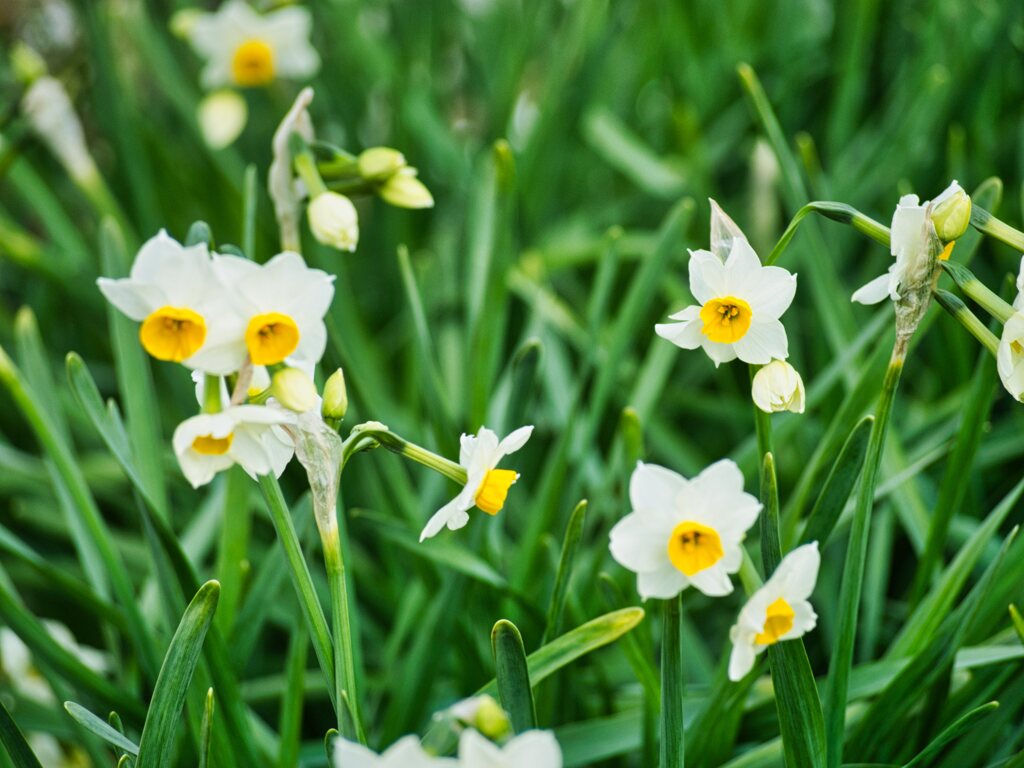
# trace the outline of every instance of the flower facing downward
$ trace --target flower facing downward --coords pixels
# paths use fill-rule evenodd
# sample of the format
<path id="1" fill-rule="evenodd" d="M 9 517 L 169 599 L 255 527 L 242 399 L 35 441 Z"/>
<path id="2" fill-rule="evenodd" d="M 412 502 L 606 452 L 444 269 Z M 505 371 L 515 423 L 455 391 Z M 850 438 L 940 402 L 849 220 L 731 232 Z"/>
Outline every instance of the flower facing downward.
<path id="1" fill-rule="evenodd" d="M 551 731 L 530 730 L 522 733 L 509 741 L 502 747 L 495 745 L 474 730 L 468 729 L 461 735 L 458 752 L 460 768 L 562 768 L 563 760 L 560 746 Z"/>
<path id="2" fill-rule="evenodd" d="M 746 532 L 756 520 L 762 505 L 752 496 L 744 492 L 742 474 L 734 462 L 724 459 L 708 467 L 691 480 L 658 465 L 639 463 L 630 480 L 630 498 L 634 511 L 617 523 L 610 533 L 610 549 L 614 560 L 637 574 L 638 591 L 643 598 L 671 598 L 691 585 L 708 596 L 728 595 L 733 589 L 729 575 L 738 571 L 742 561 L 742 543 Z"/>
<path id="3" fill-rule="evenodd" d="M 238 362 L 232 355 L 224 353 L 223 344 L 239 330 L 236 319 L 229 310 L 229 303 L 223 300 L 224 289 L 216 279 L 206 244 L 184 247 L 162 231 L 146 242 L 135 259 L 129 278 L 119 279 L 100 278 L 97 282 L 102 293 L 116 308 L 132 319 L 141 322 L 139 333 L 142 345 L 151 356 L 164 361 L 180 362 L 191 368 L 224 375 L 237 370 Z"/>
<path id="4" fill-rule="evenodd" d="M 730 631 L 730 638 L 733 644 L 729 667 L 729 678 L 738 682 L 752 669 L 756 656 L 775 643 L 798 638 L 815 628 L 817 617 L 808 600 L 815 586 L 820 562 L 818 543 L 813 542 L 795 549 L 785 556 L 768 581 L 750 597 Z"/>
<path id="5" fill-rule="evenodd" d="M 216 474 L 238 464 L 252 477 L 269 474 L 280 476 L 293 454 L 294 446 L 280 427 L 291 422 L 295 418 L 282 409 L 255 405 L 231 406 L 218 413 L 204 413 L 191 417 L 178 426 L 173 436 L 173 447 L 185 477 L 193 487 L 197 488 L 210 482 Z"/>
<path id="6" fill-rule="evenodd" d="M 690 306 L 670 318 L 679 322 L 657 325 L 655 329 L 658 335 L 685 349 L 703 348 L 716 365 L 738 358 L 747 363 L 766 364 L 774 358 L 785 359 L 788 355 L 788 342 L 785 330 L 779 319 L 792 302 L 796 288 L 796 276 L 779 267 L 764 267 L 739 228 L 712 201 L 712 250 L 691 251 L 689 266 L 690 290 L 701 306 Z"/>
<path id="7" fill-rule="evenodd" d="M 348 197 L 328 190 L 316 196 L 310 203 L 307 210 L 310 229 L 319 242 L 339 250 L 352 252 L 356 250 L 359 235 L 358 216 L 355 206 Z"/>
<path id="8" fill-rule="evenodd" d="M 509 489 L 519 479 L 519 474 L 513 470 L 497 469 L 497 465 L 505 456 L 519 450 L 527 441 L 533 432 L 533 425 L 517 429 L 499 442 L 496 433 L 482 426 L 477 436 L 462 434 L 459 465 L 467 471 L 467 481 L 459 495 L 432 516 L 421 533 L 420 542 L 435 535 L 446 525 L 451 531 L 465 527 L 469 519 L 468 510 L 474 506 L 491 515 L 496 515 L 503 508 Z"/>
<path id="9" fill-rule="evenodd" d="M 805 390 L 801 376 L 792 365 L 783 360 L 774 360 L 758 370 L 752 381 L 752 399 L 759 409 L 767 413 L 789 411 L 795 413 L 803 413 L 805 406 Z"/>
<path id="10" fill-rule="evenodd" d="M 313 75 L 319 68 L 321 60 L 309 40 L 312 21 L 308 10 L 298 7 L 286 7 L 261 16 L 243 0 L 228 0 L 214 13 L 204 13 L 193 18 L 186 31 L 192 46 L 207 61 L 202 76 L 203 85 L 209 89 L 229 85 L 244 87 L 264 86 L 279 78 L 303 79 Z"/>
<path id="11" fill-rule="evenodd" d="M 334 768 L 441 768 L 445 766 L 453 768 L 457 765 L 455 759 L 432 757 L 424 751 L 417 737 L 410 735 L 401 739 L 380 755 L 359 744 L 340 737 L 335 739 L 332 754 L 332 764 Z"/>

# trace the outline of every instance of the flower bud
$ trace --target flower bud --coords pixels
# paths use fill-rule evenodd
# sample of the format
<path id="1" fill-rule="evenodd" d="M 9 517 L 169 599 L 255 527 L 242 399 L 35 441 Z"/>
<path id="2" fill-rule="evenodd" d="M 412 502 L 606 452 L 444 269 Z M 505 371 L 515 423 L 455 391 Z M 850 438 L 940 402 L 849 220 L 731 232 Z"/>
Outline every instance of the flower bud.
<path id="1" fill-rule="evenodd" d="M 458 720 L 466 725 L 475 729 L 492 740 L 499 740 L 510 734 L 511 725 L 507 714 L 493 697 L 486 695 L 481 695 L 459 702 L 451 708 L 451 714 Z"/>
<path id="2" fill-rule="evenodd" d="M 954 241 L 965 233 L 969 225 L 972 207 L 971 199 L 955 180 L 933 202 L 931 217 L 938 236 L 943 242 Z"/>
<path id="3" fill-rule="evenodd" d="M 391 175 L 380 189 L 380 196 L 387 202 L 394 206 L 411 209 L 432 208 L 434 204 L 433 197 L 427 188 L 416 176 L 417 171 L 413 168 L 406 167 Z"/>
<path id="4" fill-rule="evenodd" d="M 359 235 L 357 211 L 350 199 L 338 193 L 327 191 L 316 196 L 310 203 L 307 211 L 310 228 L 317 240 L 322 243 L 340 250 L 352 252 L 356 249 Z"/>
<path id="5" fill-rule="evenodd" d="M 300 369 L 287 367 L 279 370 L 272 376 L 271 395 L 282 405 L 288 409 L 299 413 L 303 413 L 310 410 L 316 406 L 318 397 L 315 385 L 309 375 Z"/>
<path id="6" fill-rule="evenodd" d="M 390 177 L 406 166 L 406 161 L 402 153 L 394 149 L 386 147 L 374 147 L 363 151 L 358 158 L 358 169 L 361 176 L 367 180 L 384 180 Z"/>
<path id="7" fill-rule="evenodd" d="M 245 99 L 236 91 L 229 89 L 222 89 L 208 95 L 200 102 L 197 113 L 198 122 L 204 139 L 211 149 L 221 149 L 233 144 L 247 123 L 248 111 Z"/>
<path id="8" fill-rule="evenodd" d="M 752 380 L 752 399 L 757 407 L 766 413 L 789 411 L 803 414 L 805 406 L 805 390 L 801 376 L 788 362 L 776 359 L 759 369 Z"/>
<path id="9" fill-rule="evenodd" d="M 339 367 L 327 380 L 323 390 L 322 415 L 325 420 L 339 423 L 343 420 L 348 408 L 348 402 L 347 389 L 343 370 Z"/>

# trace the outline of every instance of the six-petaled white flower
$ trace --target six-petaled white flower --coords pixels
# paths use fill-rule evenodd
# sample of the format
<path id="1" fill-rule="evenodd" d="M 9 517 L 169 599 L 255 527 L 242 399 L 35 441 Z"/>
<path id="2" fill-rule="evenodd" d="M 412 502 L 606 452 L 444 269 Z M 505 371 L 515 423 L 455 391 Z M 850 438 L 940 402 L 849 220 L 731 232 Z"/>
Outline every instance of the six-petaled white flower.
<path id="1" fill-rule="evenodd" d="M 658 335 L 685 349 L 703 348 L 716 365 L 738 358 L 747 363 L 766 364 L 774 358 L 785 359 L 788 355 L 788 339 L 780 318 L 793 301 L 797 277 L 781 267 L 764 266 L 742 232 L 712 201 L 711 250 L 691 251 L 689 266 L 689 288 L 699 305 L 690 306 L 670 317 L 677 322 L 657 325 L 655 329 Z"/>
<path id="2" fill-rule="evenodd" d="M 460 768 L 562 768 L 563 759 L 560 747 L 551 731 L 529 730 L 516 736 L 501 747 L 494 744 L 472 729 L 467 729 L 461 735 L 458 752 Z"/>
<path id="3" fill-rule="evenodd" d="M 740 680 L 752 669 L 756 656 L 773 644 L 801 637 L 816 626 L 817 617 L 808 600 L 815 587 L 820 561 L 817 541 L 794 549 L 785 556 L 769 579 L 750 598 L 741 610 L 736 623 L 729 632 L 733 646 L 729 666 L 729 678 L 734 681 Z"/>
<path id="4" fill-rule="evenodd" d="M 333 768 L 442 768 L 446 766 L 453 768 L 457 765 L 455 759 L 434 757 L 424 751 L 418 738 L 411 735 L 401 739 L 379 755 L 364 746 L 339 737 L 335 739 L 332 755 Z"/>
<path id="5" fill-rule="evenodd" d="M 434 536 L 446 526 L 452 531 L 465 527 L 469 519 L 468 510 L 475 506 L 488 514 L 495 515 L 503 508 L 509 489 L 520 477 L 515 470 L 497 469 L 497 465 L 505 456 L 518 450 L 526 443 L 533 431 L 533 426 L 525 426 L 516 430 L 500 441 L 493 430 L 482 427 L 476 436 L 463 434 L 461 438 L 461 446 L 459 464 L 466 470 L 467 480 L 463 490 L 452 500 L 432 516 L 421 533 L 420 542 Z"/>
<path id="6" fill-rule="evenodd" d="M 691 480 L 660 466 L 640 462 L 631 477 L 629 493 L 633 511 L 616 524 L 610 535 L 610 551 L 616 561 L 637 574 L 638 591 L 643 598 L 671 598 L 691 585 L 708 596 L 728 595 L 734 589 L 729 576 L 740 569 L 743 554 L 741 545 L 747 531 L 755 522 L 762 505 L 751 495 L 744 492 L 742 474 L 734 461 L 723 459 L 711 465 Z"/>

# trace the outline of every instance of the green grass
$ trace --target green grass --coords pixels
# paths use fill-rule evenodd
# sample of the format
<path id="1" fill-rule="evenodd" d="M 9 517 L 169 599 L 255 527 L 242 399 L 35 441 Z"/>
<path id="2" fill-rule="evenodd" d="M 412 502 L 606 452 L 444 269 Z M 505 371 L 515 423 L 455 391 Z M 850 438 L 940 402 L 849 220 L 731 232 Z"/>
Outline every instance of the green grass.
<path id="1" fill-rule="evenodd" d="M 139 746 L 138 765 L 236 765 L 325 766 L 324 734 L 339 726 L 337 672 L 351 671 L 369 744 L 381 749 L 409 732 L 450 748 L 431 715 L 483 688 L 502 698 L 518 730 L 534 722 L 557 733 L 568 766 L 656 766 L 661 692 L 682 689 L 687 768 L 783 766 L 785 756 L 819 748 L 817 732 L 798 745 L 801 719 L 818 724 L 803 656 L 793 647 L 759 664 L 760 676 L 727 682 L 728 634 L 742 595 L 713 600 L 687 590 L 678 616 L 682 680 L 660 681 L 663 605 L 640 605 L 633 576 L 608 556 L 608 530 L 629 511 L 628 475 L 639 458 L 691 475 L 724 456 L 736 459 L 756 496 L 763 465 L 743 364 L 714 365 L 655 336 L 652 326 L 689 303 L 686 249 L 708 247 L 708 197 L 720 202 L 766 260 L 791 220 L 810 201 L 836 201 L 869 216 L 847 227 L 843 206 L 819 206 L 799 225 L 777 263 L 799 274 L 797 300 L 785 316 L 792 361 L 807 382 L 807 413 L 771 417 L 778 541 L 768 541 L 773 559 L 813 533 L 823 543 L 816 630 L 802 639 L 823 710 L 829 765 L 862 764 L 981 768 L 1024 765 L 1024 649 L 1007 607 L 1024 604 L 1024 543 L 1010 532 L 1023 521 L 1024 410 L 1001 389 L 991 356 L 936 304 L 911 342 L 886 432 L 880 428 L 875 492 L 856 488 L 892 345 L 892 305 L 854 306 L 848 296 L 891 263 L 881 232 L 902 192 L 932 197 L 957 177 L 982 209 L 1021 228 L 1024 6 L 981 0 L 815 2 L 619 0 L 335 0 L 313 3 L 315 45 L 323 58 L 312 113 L 319 137 L 355 152 L 375 144 L 400 148 L 434 195 L 434 209 L 414 212 L 359 198 L 361 241 L 355 255 L 328 250 L 303 230 L 306 260 L 338 276 L 322 373 L 344 367 L 351 405 L 341 434 L 369 419 L 454 460 L 461 431 L 538 426 L 513 464 L 523 474 L 498 517 L 475 514 L 466 529 L 418 544 L 422 524 L 457 491 L 451 481 L 386 449 L 352 455 L 342 478 L 341 552 L 351 611 L 351 668 L 334 657 L 335 610 L 303 472 L 295 461 L 277 487 L 228 472 L 197 493 L 184 482 L 169 446 L 174 426 L 196 411 L 191 382 L 181 368 L 146 358 L 131 322 L 105 307 L 95 277 L 125 274 L 138 245 L 163 226 L 180 241 L 202 219 L 218 244 L 236 243 L 264 262 L 277 252 L 277 231 L 265 184 L 272 132 L 299 89 L 295 83 L 246 92 L 250 121 L 234 147 L 209 151 L 194 124 L 200 62 L 167 25 L 184 2 L 77 0 L 77 41 L 43 51 L 51 73 L 67 82 L 106 185 L 79 189 L 17 112 L 22 88 L 6 55 L 27 29 L 30 1 L 0 10 L 0 604 L 0 622 L 21 636 L 68 711 L 28 700 L 0 675 L 0 766 L 25 766 L 19 732 L 47 731 L 84 749 L 95 765 L 116 765 L 113 747 Z M 1010 235 L 975 214 L 976 227 L 958 242 L 953 257 L 1002 297 L 1021 260 Z M 98 676 L 48 636 L 39 620 L 63 621 L 81 642 L 110 653 L 113 672 Z M 795 669 L 774 698 L 768 672 Z M 851 535 L 865 548 L 845 568 Z M 938 287 L 963 296 L 947 274 Z M 746 549 L 763 551 L 756 527 Z M 847 674 L 834 648 L 852 656 Z"/>

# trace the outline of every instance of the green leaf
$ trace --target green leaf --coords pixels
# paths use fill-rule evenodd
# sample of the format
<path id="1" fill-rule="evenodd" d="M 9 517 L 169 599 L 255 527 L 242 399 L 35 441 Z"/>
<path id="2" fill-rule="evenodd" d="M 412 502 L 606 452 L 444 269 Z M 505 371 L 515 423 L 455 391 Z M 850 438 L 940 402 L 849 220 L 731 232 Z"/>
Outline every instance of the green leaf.
<path id="1" fill-rule="evenodd" d="M 139 752 L 138 746 L 132 741 L 105 721 L 80 705 L 72 701 L 64 702 L 64 708 L 73 719 L 85 728 L 116 748 L 126 753 L 137 756 Z"/>
<path id="2" fill-rule="evenodd" d="M 199 761 L 198 768 L 207 768 L 210 764 L 210 755 L 212 739 L 212 733 L 215 704 L 214 690 L 209 688 L 206 695 L 199 742 Z"/>
<path id="3" fill-rule="evenodd" d="M 682 194 L 686 186 L 686 180 L 680 171 L 647 146 L 605 106 L 593 107 L 585 114 L 583 122 L 583 134 L 585 139 L 604 160 L 625 175 L 635 184 L 649 194 L 666 199 L 676 199 Z"/>
<path id="4" fill-rule="evenodd" d="M 548 638 L 558 632 L 567 592 L 585 521 L 588 502 L 582 499 L 575 507 L 566 530 L 548 611 L 544 634 L 541 641 L 542 646 Z"/>
<path id="5" fill-rule="evenodd" d="M 685 732 L 683 712 L 684 685 L 682 640 L 681 635 L 682 591 L 676 597 L 662 601 L 664 608 L 661 654 L 661 676 L 660 759 L 660 768 L 685 768 Z"/>
<path id="6" fill-rule="evenodd" d="M 508 432 L 524 423 L 535 385 L 544 346 L 538 338 L 531 337 L 522 344 L 513 356 L 511 366 L 511 387 L 505 415 L 505 427 Z"/>
<path id="7" fill-rule="evenodd" d="M 933 757 L 943 754 L 948 744 L 976 726 L 985 718 L 999 707 L 999 702 L 990 702 L 974 709 L 962 716 L 940 733 L 929 745 L 910 761 L 905 764 L 903 768 L 915 768 L 926 765 Z"/>
<path id="8" fill-rule="evenodd" d="M 515 625 L 506 620 L 500 620 L 495 624 L 491 634 L 492 651 L 494 655 L 496 671 L 496 683 L 500 703 L 509 716 L 512 728 L 517 734 L 536 727 L 536 715 L 525 651 L 521 635 Z"/>
<path id="9" fill-rule="evenodd" d="M 823 716 L 817 688 L 802 638 L 769 645 L 768 655 L 783 745 L 788 765 L 821 768 L 826 764 L 826 747 Z M 762 504 L 761 529 L 762 556 L 765 568 L 766 577 L 777 568 L 782 556 L 779 529 L 779 509 L 777 484 L 773 456 L 769 452 L 764 459 L 761 483 Z"/>
<path id="10" fill-rule="evenodd" d="M 862 469 L 872 426 L 874 421 L 873 416 L 866 416 L 856 425 L 844 444 L 827 478 L 820 494 L 808 518 L 807 524 L 800 539 L 800 544 L 818 541 L 820 548 L 824 548 L 847 502 Z"/>
<path id="11" fill-rule="evenodd" d="M 139 744 L 138 768 L 161 768 L 166 766 L 172 758 L 176 731 L 179 724 L 188 688 L 202 652 L 202 646 L 215 614 L 220 588 L 216 581 L 209 581 L 200 588 L 188 606 L 171 641 L 156 683 Z"/>
<path id="12" fill-rule="evenodd" d="M 0 741 L 13 763 L 14 768 L 43 768 L 29 746 L 24 736 L 11 716 L 3 702 L 0 700 Z"/>

